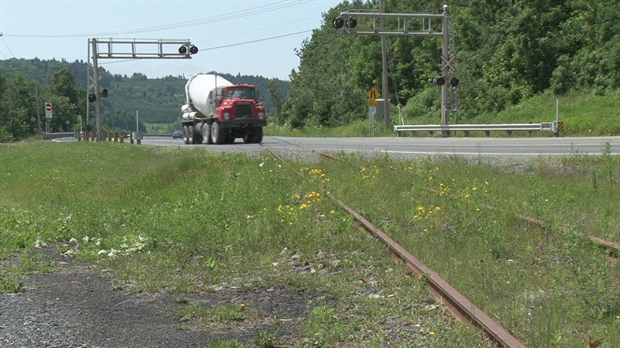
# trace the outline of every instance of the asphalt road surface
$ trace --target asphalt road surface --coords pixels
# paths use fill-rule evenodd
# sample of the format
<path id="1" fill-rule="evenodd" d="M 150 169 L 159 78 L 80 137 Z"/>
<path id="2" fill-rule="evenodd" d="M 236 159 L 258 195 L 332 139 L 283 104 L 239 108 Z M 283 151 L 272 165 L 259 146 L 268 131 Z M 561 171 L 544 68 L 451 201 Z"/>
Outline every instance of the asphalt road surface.
<path id="1" fill-rule="evenodd" d="M 516 156 L 560 156 L 581 154 L 596 155 L 607 153 L 613 155 L 620 155 L 620 137 L 539 137 L 517 138 L 468 138 L 418 137 L 387 137 L 365 138 L 312 138 L 269 136 L 265 136 L 261 145 L 253 144 L 244 144 L 242 139 L 236 139 L 235 144 L 219 145 L 185 145 L 182 140 L 169 137 L 147 137 L 142 141 L 142 145 L 196 147 L 211 151 L 224 152 L 245 152 L 262 151 L 264 147 L 269 147 L 275 150 L 281 149 L 296 150 L 311 150 L 325 152 L 367 153 L 372 152 L 414 157 L 432 155 L 493 156 L 509 157 Z"/>

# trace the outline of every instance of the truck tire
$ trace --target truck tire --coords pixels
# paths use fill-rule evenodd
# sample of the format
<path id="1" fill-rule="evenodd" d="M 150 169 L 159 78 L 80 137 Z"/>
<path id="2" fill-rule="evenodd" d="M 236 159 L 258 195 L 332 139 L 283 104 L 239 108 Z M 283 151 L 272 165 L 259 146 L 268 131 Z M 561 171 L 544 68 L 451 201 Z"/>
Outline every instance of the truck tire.
<path id="1" fill-rule="evenodd" d="M 182 130 L 183 136 L 183 140 L 185 144 L 189 144 L 188 127 L 187 125 L 184 125 Z"/>
<path id="2" fill-rule="evenodd" d="M 188 133 L 188 139 L 189 144 L 195 144 L 196 142 L 195 126 L 193 125 L 189 125 L 187 135 Z"/>
<path id="3" fill-rule="evenodd" d="M 200 132 L 198 127 L 195 127 L 194 137 L 195 141 L 195 144 L 202 144 L 203 140 L 202 132 L 201 131 Z"/>
<path id="4" fill-rule="evenodd" d="M 210 126 L 207 122 L 203 122 L 202 127 L 202 129 L 204 141 L 207 144 L 213 144 L 213 141 L 211 135 L 211 124 Z"/>
<path id="5" fill-rule="evenodd" d="M 261 127 L 254 127 L 254 131 L 252 135 L 252 143 L 261 143 L 263 138 L 263 128 Z"/>
<path id="6" fill-rule="evenodd" d="M 249 142 L 252 143 L 256 144 L 260 144 L 261 141 L 263 141 L 263 127 L 252 127 L 252 133 L 249 134 L 250 140 Z"/>
<path id="7" fill-rule="evenodd" d="M 244 143 L 259 143 L 262 141 L 263 133 L 262 127 L 253 127 L 249 129 L 247 133 L 245 133 L 243 137 Z"/>
<path id="8" fill-rule="evenodd" d="M 223 131 L 219 122 L 216 121 L 212 123 L 211 128 L 211 138 L 213 143 L 218 145 L 224 143 L 225 139 L 225 135 Z"/>

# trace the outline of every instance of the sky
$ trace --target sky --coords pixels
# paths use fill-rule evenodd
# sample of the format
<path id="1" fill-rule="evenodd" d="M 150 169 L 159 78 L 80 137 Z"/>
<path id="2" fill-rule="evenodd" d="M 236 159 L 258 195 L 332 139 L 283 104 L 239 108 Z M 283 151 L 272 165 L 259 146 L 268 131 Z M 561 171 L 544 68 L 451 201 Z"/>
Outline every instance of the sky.
<path id="1" fill-rule="evenodd" d="M 304 40 L 310 38 L 313 30 L 321 27 L 324 14 L 344 0 L 196 0 L 192 1 L 122 0 L 0 0 L 0 60 L 15 58 L 50 60 L 87 61 L 89 53 L 89 40 L 95 38 L 99 40 L 188 40 L 200 50 L 190 59 L 100 59 L 98 64 L 111 73 L 131 76 L 135 72 L 141 73 L 150 78 L 169 76 L 189 76 L 196 73 L 215 71 L 220 73 L 251 75 L 288 80 L 291 70 L 299 68 L 299 59 L 294 50 L 301 48 Z M 113 51 L 131 51 L 130 45 L 115 45 Z M 137 51 L 144 52 L 154 50 L 156 46 L 149 45 L 139 46 Z M 178 45 L 164 45 L 164 52 L 176 52 Z M 107 49 L 104 44 L 99 50 Z"/>

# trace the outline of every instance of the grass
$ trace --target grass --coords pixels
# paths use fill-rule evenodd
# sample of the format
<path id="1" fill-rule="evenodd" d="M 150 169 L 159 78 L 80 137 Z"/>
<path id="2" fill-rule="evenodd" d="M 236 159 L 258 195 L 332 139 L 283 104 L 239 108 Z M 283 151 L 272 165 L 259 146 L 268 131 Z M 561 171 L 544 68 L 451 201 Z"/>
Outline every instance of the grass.
<path id="1" fill-rule="evenodd" d="M 253 158 L 210 153 L 197 149 L 140 147 L 106 142 L 99 143 L 32 143 L 0 146 L 0 261 L 10 259 L 17 252 L 47 245 L 81 260 L 97 260 L 101 267 L 116 269 L 114 287 L 127 291 L 166 291 L 177 295 L 183 309 L 178 319 L 210 318 L 208 322 L 242 322 L 261 314 L 233 304 L 208 309 L 189 302 L 183 294 L 210 290 L 222 283 L 248 288 L 278 286 L 319 290 L 337 300 L 308 302 L 309 313 L 297 335 L 311 346 L 383 346 L 390 340 L 406 337 L 407 332 L 389 332 L 390 327 L 415 327 L 415 339 L 409 346 L 440 347 L 481 347 L 489 345 L 479 332 L 454 321 L 452 315 L 438 309 L 421 278 L 406 276 L 403 264 L 395 263 L 382 244 L 367 236 L 336 203 L 325 197 L 329 191 L 384 230 L 528 346 L 583 347 L 589 338 L 603 338 L 604 346 L 620 345 L 620 276 L 618 267 L 585 238 L 589 234 L 620 243 L 619 192 L 620 160 L 608 154 L 598 157 L 576 154 L 567 157 L 529 160 L 514 166 L 496 166 L 483 158 L 429 157 L 400 162 L 386 157 L 366 158 L 338 153 L 343 162 L 295 163 L 281 164 L 267 154 Z M 20 282 L 29 272 L 46 270 L 50 266 L 24 256 L 20 267 L 0 263 L 0 292 L 20 291 Z M 256 340 L 266 347 L 278 339 L 273 333 L 257 332 Z M 545 221 L 544 228 L 531 223 L 525 217 Z M 313 271 L 302 272 L 297 265 L 309 265 Z M 220 346 L 237 346 L 237 342 L 219 342 Z"/>
<path id="2" fill-rule="evenodd" d="M 564 122 L 564 129 L 561 136 L 603 136 L 620 135 L 620 91 L 611 92 L 605 95 L 599 95 L 583 91 L 574 91 L 558 99 L 548 91 L 498 113 L 479 115 L 467 121 L 461 120 L 457 123 L 486 124 L 512 124 L 553 122 L 556 118 L 556 111 L 558 111 L 559 119 Z M 264 131 L 266 136 L 319 137 L 389 137 L 396 136 L 392 126 L 401 122 L 398 108 L 392 107 L 391 112 L 391 126 L 387 129 L 384 122 L 370 123 L 367 118 L 344 126 L 336 127 L 306 127 L 298 129 L 292 129 L 286 126 L 279 126 L 270 121 Z M 417 117 L 403 112 L 403 124 L 440 124 L 439 113 Z M 147 133 L 154 134 L 171 134 L 180 127 L 178 121 L 170 124 L 160 123 L 146 123 Z M 510 136 L 517 137 L 538 136 L 553 136 L 552 132 L 539 132 L 515 131 Z M 494 137 L 504 137 L 509 136 L 505 131 L 489 133 Z M 472 131 L 469 136 L 476 137 L 484 137 L 485 133 L 481 131 Z M 448 123 L 455 123 L 455 115 L 452 114 Z M 455 132 L 454 136 L 464 136 L 462 132 Z M 418 137 L 421 133 L 426 136 L 427 132 L 417 132 Z"/>

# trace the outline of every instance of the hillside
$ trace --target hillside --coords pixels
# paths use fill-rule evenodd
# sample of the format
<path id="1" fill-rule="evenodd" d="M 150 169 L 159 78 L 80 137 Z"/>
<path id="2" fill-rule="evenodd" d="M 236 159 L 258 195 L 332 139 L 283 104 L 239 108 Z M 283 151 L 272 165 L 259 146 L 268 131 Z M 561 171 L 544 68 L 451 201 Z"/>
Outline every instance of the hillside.
<path id="1" fill-rule="evenodd" d="M 113 111 L 117 119 L 121 119 L 130 115 L 135 115 L 135 111 L 139 110 L 142 121 L 146 123 L 172 123 L 178 120 L 180 107 L 185 99 L 184 87 L 187 81 L 187 76 L 169 76 L 162 78 L 150 78 L 138 72 L 131 76 L 112 74 L 100 66 L 101 87 L 109 90 L 109 98 L 102 99 L 104 123 L 111 122 L 110 117 Z M 75 78 L 74 84 L 78 88 L 85 88 L 87 79 L 87 63 L 81 60 L 72 62 L 62 60 L 14 59 L 0 60 L 0 73 L 10 78 L 20 76 L 27 81 L 35 81 L 43 88 L 51 84 L 54 73 L 64 68 L 68 69 Z M 272 113 L 273 109 L 267 86 L 267 77 L 260 76 L 234 75 L 218 72 L 223 77 L 234 83 L 256 84 L 268 113 Z M 284 99 L 289 89 L 287 81 L 276 79 L 281 93 Z"/>

